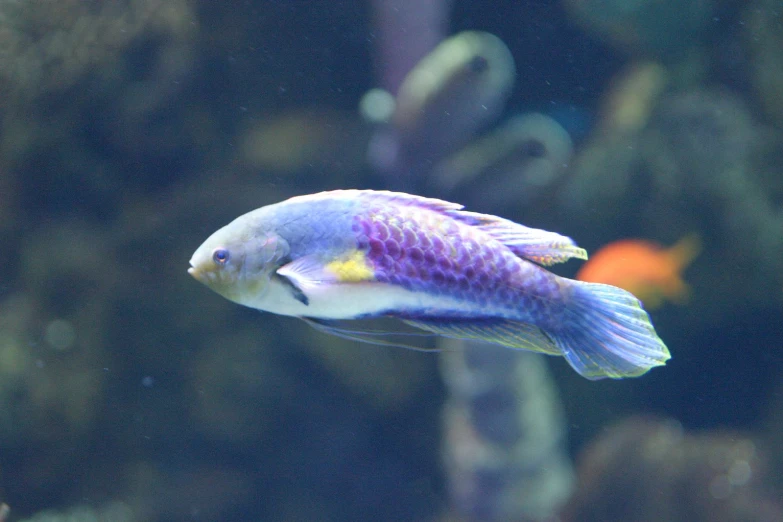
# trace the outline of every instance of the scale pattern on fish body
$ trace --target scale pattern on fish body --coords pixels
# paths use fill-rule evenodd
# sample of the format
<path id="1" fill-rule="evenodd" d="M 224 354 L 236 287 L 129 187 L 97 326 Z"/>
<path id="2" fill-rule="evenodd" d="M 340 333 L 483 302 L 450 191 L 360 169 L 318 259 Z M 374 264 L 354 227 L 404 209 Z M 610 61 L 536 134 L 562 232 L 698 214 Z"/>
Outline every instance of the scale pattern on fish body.
<path id="1" fill-rule="evenodd" d="M 446 215 L 424 208 L 409 206 L 378 206 L 356 214 L 353 223 L 353 231 L 356 235 L 358 249 L 364 252 L 373 271 L 375 280 L 401 286 L 409 290 L 447 296 L 470 302 L 488 311 L 488 315 L 495 315 L 500 309 L 504 316 L 528 320 L 538 323 L 552 317 L 552 307 L 547 304 L 560 299 L 566 290 L 557 280 L 555 276 L 518 257 L 509 249 L 484 231 Z"/>

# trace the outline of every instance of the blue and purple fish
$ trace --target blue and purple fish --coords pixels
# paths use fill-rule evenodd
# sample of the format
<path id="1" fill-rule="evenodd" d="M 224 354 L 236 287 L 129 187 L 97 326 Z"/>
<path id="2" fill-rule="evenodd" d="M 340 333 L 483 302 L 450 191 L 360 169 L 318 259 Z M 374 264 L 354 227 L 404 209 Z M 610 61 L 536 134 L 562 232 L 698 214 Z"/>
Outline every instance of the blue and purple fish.
<path id="1" fill-rule="evenodd" d="M 557 276 L 541 267 L 574 258 L 586 259 L 588 254 L 565 235 L 529 228 L 496 216 L 463 211 L 461 205 L 402 193 L 361 190 L 340 190 L 293 198 L 249 212 L 211 235 L 191 256 L 189 273 L 214 291 L 239 304 L 278 314 L 300 317 L 323 330 L 360 338 L 359 331 L 338 328 L 332 321 L 383 317 L 399 319 L 418 329 L 447 337 L 486 341 L 512 348 L 563 356 L 577 372 L 589 379 L 634 377 L 643 374 L 653 367 L 663 365 L 671 356 L 635 296 L 614 286 L 581 282 Z"/>

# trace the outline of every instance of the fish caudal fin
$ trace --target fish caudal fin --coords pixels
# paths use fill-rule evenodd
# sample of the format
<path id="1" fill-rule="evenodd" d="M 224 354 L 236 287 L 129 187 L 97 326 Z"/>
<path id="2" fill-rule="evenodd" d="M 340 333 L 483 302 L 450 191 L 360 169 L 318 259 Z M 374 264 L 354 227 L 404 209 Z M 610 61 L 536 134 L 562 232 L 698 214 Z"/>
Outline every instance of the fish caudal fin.
<path id="1" fill-rule="evenodd" d="M 610 285 L 573 281 L 575 286 L 572 298 L 567 305 L 568 312 L 563 321 L 557 328 L 546 332 L 572 367 L 581 375 L 592 380 L 607 378 L 615 379 L 640 376 L 655 366 L 662 366 L 671 357 L 668 349 L 656 333 L 648 315 L 641 306 L 640 301 L 627 291 Z"/>
<path id="2" fill-rule="evenodd" d="M 702 247 L 701 239 L 698 234 L 692 233 L 682 238 L 676 243 L 668 249 L 667 254 L 673 262 L 673 264 L 681 270 L 690 265 L 697 256 L 701 253 Z"/>

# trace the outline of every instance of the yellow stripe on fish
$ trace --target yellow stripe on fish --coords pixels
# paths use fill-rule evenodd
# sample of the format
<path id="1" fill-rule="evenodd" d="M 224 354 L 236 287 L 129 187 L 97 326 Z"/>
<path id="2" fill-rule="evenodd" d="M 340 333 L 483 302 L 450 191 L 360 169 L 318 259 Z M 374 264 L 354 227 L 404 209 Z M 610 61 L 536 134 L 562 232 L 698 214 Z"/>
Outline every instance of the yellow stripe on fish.
<path id="1" fill-rule="evenodd" d="M 331 262 L 326 265 L 326 270 L 336 275 L 340 282 L 362 282 L 374 279 L 374 270 L 367 264 L 365 253 L 357 250 L 345 257 Z"/>

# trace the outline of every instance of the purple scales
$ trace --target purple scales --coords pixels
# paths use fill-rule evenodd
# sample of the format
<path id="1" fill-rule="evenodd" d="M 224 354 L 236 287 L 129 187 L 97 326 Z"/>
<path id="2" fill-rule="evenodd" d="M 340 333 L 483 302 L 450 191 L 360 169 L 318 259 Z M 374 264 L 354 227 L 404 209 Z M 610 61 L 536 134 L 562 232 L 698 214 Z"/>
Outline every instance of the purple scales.
<path id="1" fill-rule="evenodd" d="M 544 302 L 556 300 L 558 296 L 552 293 L 561 291 L 552 275 L 518 257 L 507 247 L 480 228 L 433 209 L 409 205 L 385 206 L 371 206 L 354 218 L 353 230 L 356 235 L 359 250 L 364 251 L 378 281 L 398 285 L 410 290 L 447 296 L 471 302 L 495 316 L 502 309 L 510 317 L 521 319 L 520 311 L 534 321 L 551 315 Z"/>

